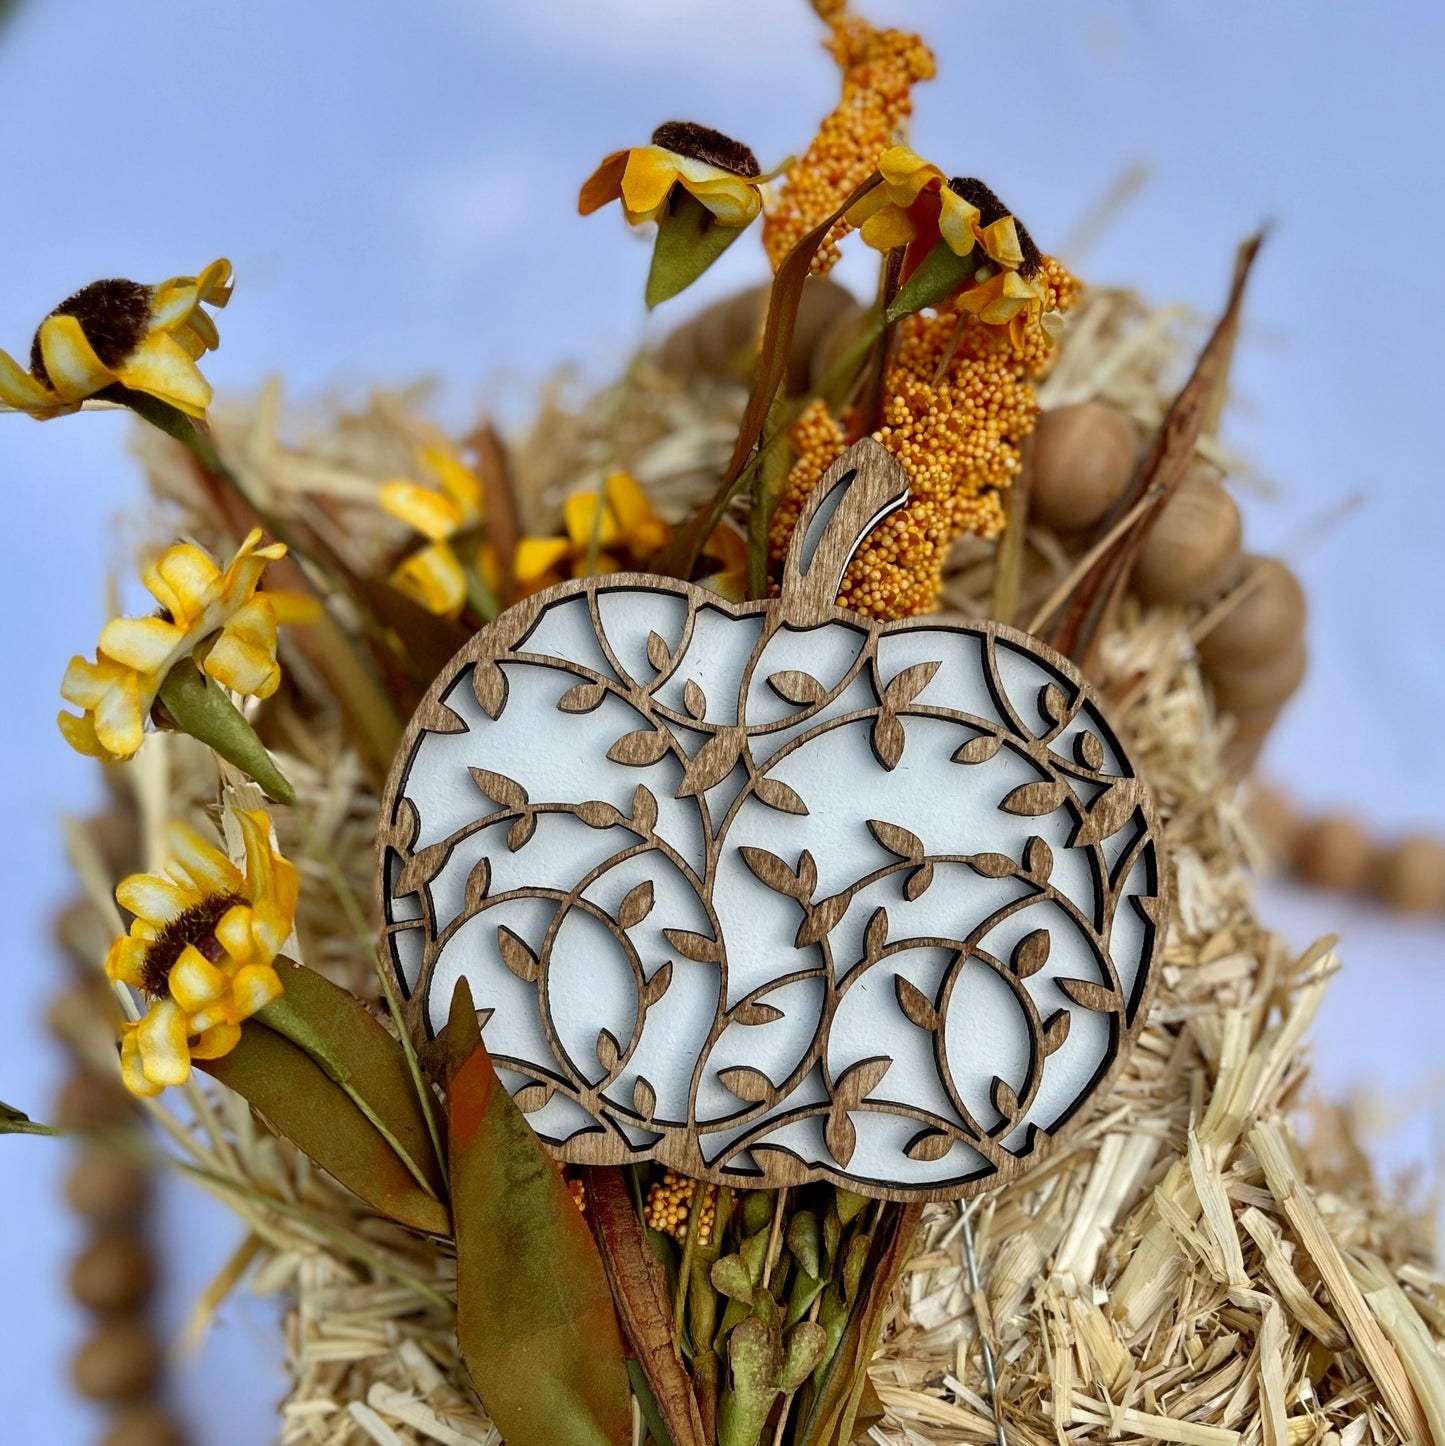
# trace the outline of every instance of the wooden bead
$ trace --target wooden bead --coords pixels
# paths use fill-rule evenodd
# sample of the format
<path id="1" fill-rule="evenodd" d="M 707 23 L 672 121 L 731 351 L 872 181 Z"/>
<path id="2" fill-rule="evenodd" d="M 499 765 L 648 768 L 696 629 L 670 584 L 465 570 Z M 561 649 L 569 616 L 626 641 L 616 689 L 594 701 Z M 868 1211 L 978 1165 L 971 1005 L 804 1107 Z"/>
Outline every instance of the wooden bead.
<path id="1" fill-rule="evenodd" d="M 58 1096 L 56 1108 L 57 1122 L 65 1127 L 80 1129 L 115 1126 L 133 1122 L 135 1118 L 134 1102 L 118 1077 L 113 1080 L 103 1078 L 87 1070 L 80 1070 L 66 1083 Z"/>
<path id="2" fill-rule="evenodd" d="M 1300 824 L 1286 798 L 1277 790 L 1261 784 L 1253 784 L 1246 809 L 1246 818 L 1257 842 L 1272 861 L 1281 863 L 1293 855 L 1299 831 Z"/>
<path id="3" fill-rule="evenodd" d="M 175 1417 L 158 1405 L 150 1403 L 126 1407 L 120 1414 L 102 1441 L 101 1446 L 184 1446 L 186 1433 Z"/>
<path id="4" fill-rule="evenodd" d="M 1029 455 L 1030 518 L 1065 535 L 1097 526 L 1123 494 L 1138 463 L 1139 437 L 1135 425 L 1123 412 L 1101 403 L 1087 402 L 1042 413 L 1031 439 Z"/>
<path id="5" fill-rule="evenodd" d="M 77 1391 L 91 1399 L 101 1401 L 125 1401 L 144 1395 L 155 1385 L 162 1367 L 162 1352 L 154 1334 L 141 1320 L 133 1317 L 120 1317 L 105 1321 L 75 1355 L 72 1364 L 72 1378 Z"/>
<path id="6" fill-rule="evenodd" d="M 1317 819 L 1304 826 L 1298 839 L 1294 861 L 1295 872 L 1304 881 L 1321 887 L 1343 891 L 1353 891 L 1361 887 L 1369 870 L 1370 854 L 1369 843 L 1363 827 L 1354 819 L 1344 814 Z"/>
<path id="7" fill-rule="evenodd" d="M 65 1189 L 67 1203 L 72 1210 L 98 1224 L 113 1225 L 130 1222 L 136 1218 L 145 1205 L 149 1190 L 149 1179 L 146 1172 L 138 1166 L 103 1149 L 91 1149 L 83 1153 L 68 1176 Z"/>
<path id="8" fill-rule="evenodd" d="M 1220 665 L 1208 671 L 1218 709 L 1241 717 L 1255 711 L 1270 708 L 1277 709 L 1295 693 L 1304 678 L 1307 666 L 1307 652 L 1302 640 L 1296 639 L 1287 652 L 1244 667 L 1227 667 Z"/>
<path id="9" fill-rule="evenodd" d="M 1295 642 L 1303 636 L 1306 612 L 1304 595 L 1293 573 L 1275 558 L 1249 558 L 1236 588 L 1249 588 L 1198 643 L 1201 660 L 1213 667 L 1243 669 L 1284 655 Z"/>
<path id="10" fill-rule="evenodd" d="M 1431 914 L 1445 912 L 1445 846 L 1435 839 L 1420 834 L 1400 839 L 1380 855 L 1373 870 L 1373 888 L 1380 901 L 1389 907 L 1408 913 Z"/>
<path id="11" fill-rule="evenodd" d="M 1242 523 L 1238 507 L 1220 479 L 1218 471 L 1207 464 L 1195 464 L 1168 501 L 1148 535 L 1134 569 L 1133 588 L 1144 601 L 1188 604 L 1203 601 L 1224 592 L 1237 569 L 1241 554 Z"/>
<path id="12" fill-rule="evenodd" d="M 102 1234 L 75 1259 L 71 1269 L 69 1281 L 72 1296 L 81 1304 L 98 1311 L 114 1311 L 134 1308 L 149 1296 L 154 1282 L 154 1268 L 151 1256 L 142 1240 L 128 1232 L 113 1230 Z"/>
<path id="13" fill-rule="evenodd" d="M 1235 728 L 1222 752 L 1222 760 L 1227 770 L 1239 775 L 1247 774 L 1254 764 L 1279 716 L 1280 710 L 1278 705 L 1257 709 L 1252 709 L 1242 716 L 1235 718 Z"/>

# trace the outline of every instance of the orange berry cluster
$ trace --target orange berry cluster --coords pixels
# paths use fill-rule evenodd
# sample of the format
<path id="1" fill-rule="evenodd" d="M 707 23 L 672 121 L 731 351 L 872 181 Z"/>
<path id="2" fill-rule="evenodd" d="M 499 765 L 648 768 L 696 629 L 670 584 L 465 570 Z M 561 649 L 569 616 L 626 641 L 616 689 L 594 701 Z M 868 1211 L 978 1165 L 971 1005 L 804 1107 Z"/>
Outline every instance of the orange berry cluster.
<path id="1" fill-rule="evenodd" d="M 902 139 L 904 121 L 912 114 L 911 87 L 935 74 L 934 57 L 918 36 L 895 30 L 876 30 L 866 20 L 847 14 L 846 4 L 817 0 L 815 7 L 833 31 L 827 46 L 843 74 L 840 103 L 824 120 L 803 158 L 787 174 L 779 198 L 765 217 L 764 242 L 774 269 L 804 234 L 829 216 L 872 171 L 881 153 Z M 839 258 L 837 242 L 850 228 L 842 220 L 835 225 L 811 264 L 815 274 L 826 274 Z"/>
<path id="2" fill-rule="evenodd" d="M 1041 328 L 1031 327 L 1021 352 L 1015 352 L 1006 329 L 969 320 L 960 327 L 956 311 L 911 316 L 899 325 L 896 355 L 885 378 L 883 424 L 873 435 L 900 463 L 910 477 L 910 500 L 871 532 L 844 576 L 839 605 L 882 621 L 924 614 L 937 608 L 945 560 L 953 541 L 965 532 L 996 539 L 1005 524 L 1001 495 L 1020 468 L 1020 443 L 1033 428 L 1038 406 L 1029 378 L 1045 371 L 1052 353 Z M 844 429 L 820 400 L 807 409 L 789 434 L 796 457 L 770 525 L 770 557 L 779 570 L 807 496 L 846 444 Z M 1063 309 L 1072 302 L 1076 283 L 1051 259 L 1046 266 L 1051 308 Z"/>
<path id="3" fill-rule="evenodd" d="M 674 1171 L 665 1171 L 662 1181 L 651 1184 L 644 1209 L 644 1221 L 648 1227 L 670 1235 L 679 1240 L 686 1240 L 698 1182 Z M 705 1191 L 699 1214 L 700 1221 L 698 1243 L 704 1245 L 709 1244 L 715 1217 L 716 1188 L 709 1184 Z"/>

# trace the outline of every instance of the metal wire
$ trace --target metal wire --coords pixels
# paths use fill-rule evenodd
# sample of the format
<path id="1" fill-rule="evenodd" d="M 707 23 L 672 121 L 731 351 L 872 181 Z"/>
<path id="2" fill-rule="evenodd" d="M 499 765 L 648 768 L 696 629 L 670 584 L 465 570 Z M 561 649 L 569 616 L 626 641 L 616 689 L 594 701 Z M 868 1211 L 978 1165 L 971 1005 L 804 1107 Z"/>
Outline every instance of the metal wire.
<path id="1" fill-rule="evenodd" d="M 997 1446 L 1009 1446 L 999 1409 L 997 1376 L 992 1349 L 984 1330 L 984 1322 L 979 1318 L 979 1337 L 984 1368 L 996 1433 Z M 977 1300 L 981 1293 L 980 1279 L 970 1217 L 970 1203 L 964 1200 L 961 1204 L 962 1237 L 963 1253 L 971 1295 Z"/>

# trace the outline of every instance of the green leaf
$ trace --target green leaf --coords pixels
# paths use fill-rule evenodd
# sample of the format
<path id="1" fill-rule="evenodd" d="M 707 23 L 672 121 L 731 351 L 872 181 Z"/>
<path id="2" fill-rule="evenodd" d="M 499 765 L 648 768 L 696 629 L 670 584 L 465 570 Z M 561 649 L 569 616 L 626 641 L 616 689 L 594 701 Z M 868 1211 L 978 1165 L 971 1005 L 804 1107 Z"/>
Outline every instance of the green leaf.
<path id="1" fill-rule="evenodd" d="M 32 1121 L 25 1113 L 0 1101 L 0 1134 L 24 1134 L 61 1136 L 64 1131 Z"/>
<path id="2" fill-rule="evenodd" d="M 183 659 L 172 668 L 159 689 L 160 701 L 180 729 L 203 742 L 258 783 L 273 800 L 288 805 L 295 803 L 294 791 L 253 729 L 221 687 L 201 673 L 190 659 Z"/>
<path id="3" fill-rule="evenodd" d="M 649 310 L 678 294 L 700 277 L 747 227 L 721 225 L 706 206 L 678 183 L 674 188 L 667 208 L 660 219 L 645 296 Z"/>
<path id="4" fill-rule="evenodd" d="M 441 1164 L 433 1147 L 424 1108 L 410 1074 L 402 1046 L 358 998 L 310 968 L 279 958 L 276 966 L 286 991 L 254 1017 L 301 1048 L 341 1087 L 389 1142 L 420 1185 L 440 1201 L 447 1194 Z"/>
<path id="5" fill-rule="evenodd" d="M 977 247 L 965 257 L 957 256 L 945 241 L 940 240 L 898 291 L 885 313 L 888 323 L 893 324 L 923 309 L 935 306 L 960 289 L 978 270 Z"/>
<path id="6" fill-rule="evenodd" d="M 452 1233 L 448 1209 L 418 1184 L 396 1151 L 347 1094 L 305 1051 L 267 1027 L 247 1020 L 236 1048 L 216 1060 L 197 1060 L 195 1065 L 244 1097 L 273 1127 L 317 1164 L 381 1214 L 423 1232 L 443 1236 Z"/>
<path id="7" fill-rule="evenodd" d="M 458 1338 L 461 1353 L 484 1405 L 510 1446 L 627 1446 L 631 1439 L 630 1397 L 620 1335 L 601 1261 L 562 1177 L 500 1082 L 480 1035 L 466 979 L 457 984 L 446 1034 L 450 1173 L 456 1223 Z"/>

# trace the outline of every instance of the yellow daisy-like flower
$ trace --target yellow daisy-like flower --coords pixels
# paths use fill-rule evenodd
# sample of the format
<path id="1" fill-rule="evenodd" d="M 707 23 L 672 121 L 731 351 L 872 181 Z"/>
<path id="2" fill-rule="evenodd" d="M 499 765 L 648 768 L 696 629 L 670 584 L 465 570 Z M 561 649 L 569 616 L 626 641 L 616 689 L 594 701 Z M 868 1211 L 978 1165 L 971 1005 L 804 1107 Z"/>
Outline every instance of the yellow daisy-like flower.
<path id="1" fill-rule="evenodd" d="M 257 528 L 246 539 L 224 572 L 207 552 L 190 543 L 171 547 L 142 573 L 143 582 L 160 606 L 150 618 L 112 619 L 101 632 L 95 662 L 73 657 L 61 684 L 62 697 L 83 710 L 81 717 L 62 711 L 57 720 L 66 739 L 79 752 L 111 761 L 129 757 L 140 748 L 145 721 L 171 668 L 206 642 L 210 645 L 198 665 L 220 684 L 242 695 L 266 698 L 275 692 L 281 677 L 276 655 L 277 618 L 272 597 L 255 591 L 267 563 L 286 555 L 284 544 L 259 545 L 263 534 Z"/>
<path id="2" fill-rule="evenodd" d="M 284 992 L 273 963 L 293 928 L 299 886 L 296 868 L 272 848 L 269 816 L 262 810 L 231 810 L 244 845 L 244 872 L 185 824 L 173 823 L 167 832 L 171 860 L 162 874 L 137 874 L 124 879 L 115 890 L 116 901 L 135 916 L 129 934 L 114 940 L 105 963 L 109 977 L 143 992 L 153 1001 L 141 1021 L 123 1026 L 121 1058 L 124 1083 L 137 1095 L 151 1095 L 188 1079 L 193 1059 L 216 1059 L 236 1047 L 242 1022 Z"/>
<path id="3" fill-rule="evenodd" d="M 606 478 L 602 498 L 593 490 L 572 495 L 562 504 L 566 537 L 522 537 L 514 554 L 514 575 L 523 596 L 571 576 L 586 576 L 595 532 L 597 542 L 596 573 L 615 572 L 627 566 L 640 566 L 667 542 L 671 532 L 667 523 L 654 513 L 645 492 L 627 473 L 615 472 Z"/>
<path id="4" fill-rule="evenodd" d="M 455 617 L 465 604 L 467 593 L 466 573 L 451 543 L 454 538 L 479 526 L 483 519 L 484 492 L 481 483 L 456 455 L 440 447 L 425 447 L 420 451 L 420 463 L 437 483 L 431 488 L 401 478 L 384 483 L 379 497 L 382 508 L 426 537 L 429 544 L 406 557 L 390 575 L 391 584 L 437 616 Z M 489 549 L 479 549 L 478 564 L 484 574 L 494 570 Z M 494 589 L 495 577 L 487 583 Z"/>
<path id="5" fill-rule="evenodd" d="M 228 303 L 232 289 L 230 262 L 221 258 L 197 276 L 175 278 L 152 287 L 121 279 L 97 280 L 68 297 L 41 323 L 32 345 L 28 372 L 7 353 L 0 351 L 0 400 L 41 420 L 77 411 L 85 399 L 106 394 L 113 386 L 148 394 L 195 418 L 203 418 L 213 393 L 195 362 L 219 344 L 219 334 L 203 303 L 220 308 Z"/>
<path id="6" fill-rule="evenodd" d="M 634 225 L 658 219 L 677 184 L 693 195 L 722 225 L 741 228 L 757 217 L 762 207 L 760 167 L 751 149 L 717 131 L 689 122 L 669 122 L 655 129 L 650 145 L 612 153 L 605 158 L 580 191 L 578 209 L 584 216 L 619 198 L 628 222 Z"/>

